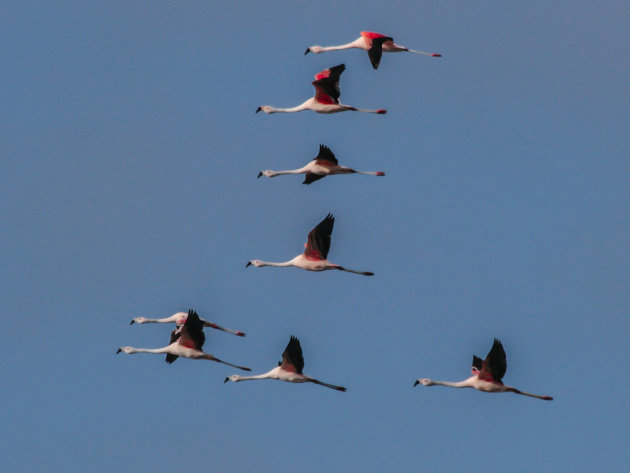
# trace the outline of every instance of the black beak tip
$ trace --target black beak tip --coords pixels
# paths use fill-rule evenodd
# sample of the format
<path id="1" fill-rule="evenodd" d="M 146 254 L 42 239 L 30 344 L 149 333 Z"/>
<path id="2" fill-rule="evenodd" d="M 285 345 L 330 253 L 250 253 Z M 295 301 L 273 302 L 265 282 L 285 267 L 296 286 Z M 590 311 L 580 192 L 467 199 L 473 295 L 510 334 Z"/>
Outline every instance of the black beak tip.
<path id="1" fill-rule="evenodd" d="M 257 178 L 259 178 L 264 174 L 261 172 L 259 172 L 257 176 Z"/>
<path id="2" fill-rule="evenodd" d="M 256 111 L 255 113 L 257 113 L 261 111 L 262 109 L 263 108 L 259 106 Z"/>
<path id="3" fill-rule="evenodd" d="M 224 383 L 227 383 L 229 381 L 229 377 L 226 377 L 224 381 Z"/>
<path id="4" fill-rule="evenodd" d="M 134 324 L 135 321 L 133 320 L 131 320 L 130 325 Z"/>
<path id="5" fill-rule="evenodd" d="M 311 52 L 310 48 L 307 48 L 304 54 L 305 55 L 306 55 L 310 52 Z"/>
<path id="6" fill-rule="evenodd" d="M 251 262 L 247 262 L 246 267 L 245 265 L 246 268 L 250 266 L 252 263 Z"/>
<path id="7" fill-rule="evenodd" d="M 413 386 L 414 387 L 418 385 L 419 384 L 420 384 L 418 380 L 416 380 Z"/>
<path id="8" fill-rule="evenodd" d="M 119 348 L 116 353 L 117 354 L 121 352 L 122 350 Z"/>

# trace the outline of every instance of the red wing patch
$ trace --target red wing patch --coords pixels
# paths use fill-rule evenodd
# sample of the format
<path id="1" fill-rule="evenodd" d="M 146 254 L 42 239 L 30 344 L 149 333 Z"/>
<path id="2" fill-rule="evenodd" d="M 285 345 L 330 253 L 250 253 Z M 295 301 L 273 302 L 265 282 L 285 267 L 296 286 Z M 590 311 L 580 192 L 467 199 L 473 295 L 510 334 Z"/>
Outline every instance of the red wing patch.
<path id="1" fill-rule="evenodd" d="M 316 90 L 315 99 L 318 103 L 329 105 L 333 105 L 338 103 L 338 101 L 334 99 L 320 88 L 319 86 L 315 86 Z"/>
<path id="2" fill-rule="evenodd" d="M 378 33 L 363 31 L 365 32 L 361 32 L 361 36 L 365 38 L 373 39 L 378 38 L 382 38 L 387 36 Z"/>
<path id="3" fill-rule="evenodd" d="M 321 79 L 330 77 L 330 73 L 331 73 L 330 69 L 326 69 L 316 74 L 315 77 L 316 80 L 320 80 Z"/>

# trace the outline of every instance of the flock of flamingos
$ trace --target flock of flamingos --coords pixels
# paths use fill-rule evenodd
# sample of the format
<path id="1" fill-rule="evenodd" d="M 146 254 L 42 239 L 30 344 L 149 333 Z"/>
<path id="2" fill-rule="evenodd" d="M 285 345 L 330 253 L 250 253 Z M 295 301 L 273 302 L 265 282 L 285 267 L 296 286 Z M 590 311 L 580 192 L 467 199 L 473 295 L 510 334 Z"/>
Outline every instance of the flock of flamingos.
<path id="1" fill-rule="evenodd" d="M 200 318 L 193 309 L 187 313 L 181 312 L 163 319 L 134 318 L 130 323 L 175 323 L 176 327 L 171 334 L 170 345 L 156 349 L 133 348 L 129 346 L 121 347 L 116 351 L 129 354 L 140 353 L 166 354 L 166 363 L 172 363 L 179 357 L 210 360 L 221 363 L 249 372 L 250 368 L 226 362 L 202 350 L 205 340 L 204 327 L 209 327 L 239 336 L 246 336 L 243 332 L 228 329 Z M 553 400 L 550 396 L 531 394 L 503 384 L 502 380 L 507 368 L 506 355 L 501 342 L 496 338 L 485 360 L 473 355 L 471 376 L 463 381 L 455 382 L 438 381 L 425 378 L 416 379 L 414 385 L 432 386 L 437 385 L 458 388 L 471 388 L 490 393 L 510 392 L 545 400 Z M 335 218 L 330 213 L 309 232 L 304 252 L 285 262 L 267 262 L 256 259 L 249 261 L 246 266 L 271 266 L 282 267 L 293 266 L 310 271 L 339 270 L 372 277 L 372 272 L 352 270 L 327 261 Z M 268 114 L 282 112 L 290 113 L 306 110 L 327 114 L 349 111 L 355 111 L 379 114 L 387 114 L 385 109 L 370 110 L 358 108 L 340 103 L 339 79 L 346 66 L 342 64 L 325 70 L 315 75 L 315 96 L 292 108 L 279 108 L 266 105 L 258 107 L 257 112 L 262 111 Z M 272 379 L 295 383 L 309 382 L 340 391 L 346 391 L 345 387 L 329 384 L 303 374 L 304 360 L 299 340 L 292 335 L 278 365 L 266 373 L 253 376 L 233 375 L 225 378 L 225 382 L 231 381 L 236 382 L 248 380 Z M 383 52 L 409 52 L 439 58 L 441 54 L 412 50 L 397 44 L 392 38 L 374 32 L 362 32 L 360 37 L 354 41 L 343 45 L 326 47 L 314 46 L 307 48 L 305 54 L 355 48 L 366 50 L 373 68 L 378 69 Z M 273 177 L 286 174 L 305 174 L 304 184 L 310 184 L 329 175 L 358 173 L 379 176 L 386 175 L 380 171 L 358 171 L 351 168 L 340 166 L 333 152 L 326 145 L 320 145 L 319 154 L 305 166 L 294 170 L 278 171 L 266 170 L 260 172 L 258 176 Z"/>

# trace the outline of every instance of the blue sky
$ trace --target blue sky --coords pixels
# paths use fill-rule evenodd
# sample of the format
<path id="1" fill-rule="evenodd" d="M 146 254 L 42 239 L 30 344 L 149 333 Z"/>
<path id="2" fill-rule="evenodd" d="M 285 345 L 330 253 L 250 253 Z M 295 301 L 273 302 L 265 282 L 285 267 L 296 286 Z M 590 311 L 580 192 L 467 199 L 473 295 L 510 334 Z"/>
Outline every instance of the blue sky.
<path id="1" fill-rule="evenodd" d="M 506 471 L 568 472 L 623 471 L 630 458 L 624 439 L 628 438 L 629 264 L 630 212 L 628 2 L 485 2 L 364 2 L 103 2 L 5 2 L 0 19 L 2 93 L 0 155 L 2 266 L 0 281 L 5 323 L 0 466 L 1 471 L 176 471 L 259 472 Z M 348 393 L 272 381 L 222 384 L 232 368 L 204 361 L 179 360 L 170 367 L 154 355 L 114 355 L 118 346 L 161 347 L 168 342 L 170 327 L 161 325 L 128 326 L 132 316 L 165 317 L 192 307 L 209 320 L 248 333 L 246 339 L 208 331 L 205 351 L 261 373 L 276 365 L 291 333 L 301 338 L 307 375 L 348 387 Z M 556 398 L 553 402 L 465 390 L 411 387 L 418 376 L 453 381 L 467 378 L 473 353 L 484 357 L 496 336 L 502 340 L 509 358 L 505 384 Z M 284 262 L 302 251 L 307 233 L 329 212 L 337 216 L 329 259 L 347 267 L 376 272 L 372 279 L 341 272 L 311 273 L 291 268 L 244 268 L 250 258 Z M 258 105 L 295 106 L 313 95 L 313 74 L 343 62 L 348 67 L 341 78 L 341 101 L 361 108 L 388 108 L 389 114 L 254 114 Z M 300 168 L 316 155 L 320 143 L 329 145 L 343 165 L 387 172 L 387 177 L 333 176 L 304 187 L 298 175 L 256 180 L 259 170 Z M 356 39 L 362 29 L 387 34 L 406 47 L 443 53 L 441 60 L 408 54 L 387 54 L 374 72 L 364 51 L 350 50 L 303 56 L 307 46 L 342 44 Z"/>

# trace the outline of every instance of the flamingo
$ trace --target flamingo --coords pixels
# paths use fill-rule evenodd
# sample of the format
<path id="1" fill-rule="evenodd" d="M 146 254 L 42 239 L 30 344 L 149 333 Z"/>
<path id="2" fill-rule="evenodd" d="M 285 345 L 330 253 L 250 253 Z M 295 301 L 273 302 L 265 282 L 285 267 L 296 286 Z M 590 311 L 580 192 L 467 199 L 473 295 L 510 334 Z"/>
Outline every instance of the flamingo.
<path id="1" fill-rule="evenodd" d="M 221 360 L 208 353 L 201 351 L 205 341 L 205 336 L 203 332 L 203 325 L 198 315 L 194 310 L 190 310 L 184 323 L 181 327 L 175 329 L 171 334 L 171 340 L 169 345 L 165 347 L 156 349 L 135 348 L 130 346 L 120 347 L 116 353 L 123 352 L 129 354 L 142 353 L 167 354 L 166 363 L 173 363 L 180 356 L 193 359 L 205 359 L 221 363 L 246 371 L 251 371 L 250 368 L 235 365 Z"/>
<path id="2" fill-rule="evenodd" d="M 144 317 L 136 317 L 131 320 L 130 325 L 136 323 L 140 324 L 149 323 L 168 323 L 175 322 L 178 328 L 179 327 L 184 324 L 188 316 L 188 314 L 184 312 L 179 312 L 167 318 L 156 319 L 152 319 Z M 227 328 L 222 327 L 214 323 L 201 318 L 200 319 L 203 326 L 212 328 L 243 337 L 247 335 L 244 332 L 232 330 Z"/>
<path id="3" fill-rule="evenodd" d="M 302 373 L 304 362 L 301 345 L 298 338 L 291 334 L 290 340 L 282 355 L 282 361 L 278 363 L 277 367 L 266 373 L 253 376 L 245 376 L 233 375 L 225 378 L 224 383 L 229 381 L 238 382 L 248 380 L 273 379 L 294 383 L 304 383 L 309 382 L 340 391 L 345 392 L 347 388 L 322 382 Z"/>
<path id="4" fill-rule="evenodd" d="M 280 112 L 297 112 L 305 110 L 312 110 L 319 113 L 327 114 L 348 111 L 357 111 L 370 113 L 383 114 L 388 113 L 383 109 L 373 110 L 361 109 L 339 103 L 340 94 L 339 79 L 342 73 L 345 69 L 345 64 L 341 64 L 325 70 L 315 75 L 316 80 L 312 83 L 316 90 L 315 96 L 310 98 L 300 105 L 292 108 L 277 108 L 265 105 L 257 108 L 256 113 L 262 110 L 268 114 Z"/>
<path id="5" fill-rule="evenodd" d="M 328 146 L 321 144 L 319 154 L 305 166 L 299 169 L 294 170 L 278 171 L 267 170 L 259 172 L 258 177 L 265 176 L 271 178 L 279 175 L 290 174 L 306 174 L 303 184 L 309 184 L 325 177 L 328 175 L 357 173 L 361 174 L 379 176 L 383 176 L 386 174 L 381 171 L 374 172 L 364 171 L 358 171 L 351 168 L 340 166 L 335 156 Z"/>
<path id="6" fill-rule="evenodd" d="M 507 366 L 506 359 L 506 355 L 501 342 L 495 338 L 493 345 L 483 362 L 478 356 L 473 356 L 472 376 L 464 381 L 454 382 L 437 381 L 425 378 L 417 379 L 414 384 L 414 387 L 420 384 L 427 386 L 439 385 L 457 388 L 473 388 L 485 392 L 495 393 L 510 392 L 549 401 L 554 399 L 550 396 L 542 396 L 521 391 L 515 388 L 504 385 L 501 380 L 505 374 Z"/>
<path id="7" fill-rule="evenodd" d="M 392 38 L 377 33 L 364 31 L 359 38 L 352 42 L 337 46 L 323 47 L 315 45 L 306 49 L 305 55 L 311 52 L 317 54 L 328 51 L 356 48 L 366 50 L 373 68 L 376 70 L 379 66 L 382 54 L 382 52 L 409 52 L 434 57 L 442 57 L 442 54 L 413 50 L 400 45 L 396 44 Z"/>
<path id="8" fill-rule="evenodd" d="M 275 262 L 267 262 L 255 259 L 248 262 L 245 267 L 252 265 L 257 267 L 268 266 L 282 267 L 293 266 L 310 271 L 340 270 L 367 276 L 374 276 L 373 272 L 364 272 L 352 270 L 329 262 L 327 259 L 331 241 L 330 237 L 334 226 L 334 217 L 329 213 L 318 225 L 309 232 L 307 242 L 303 253 L 286 262 L 279 263 Z"/>

